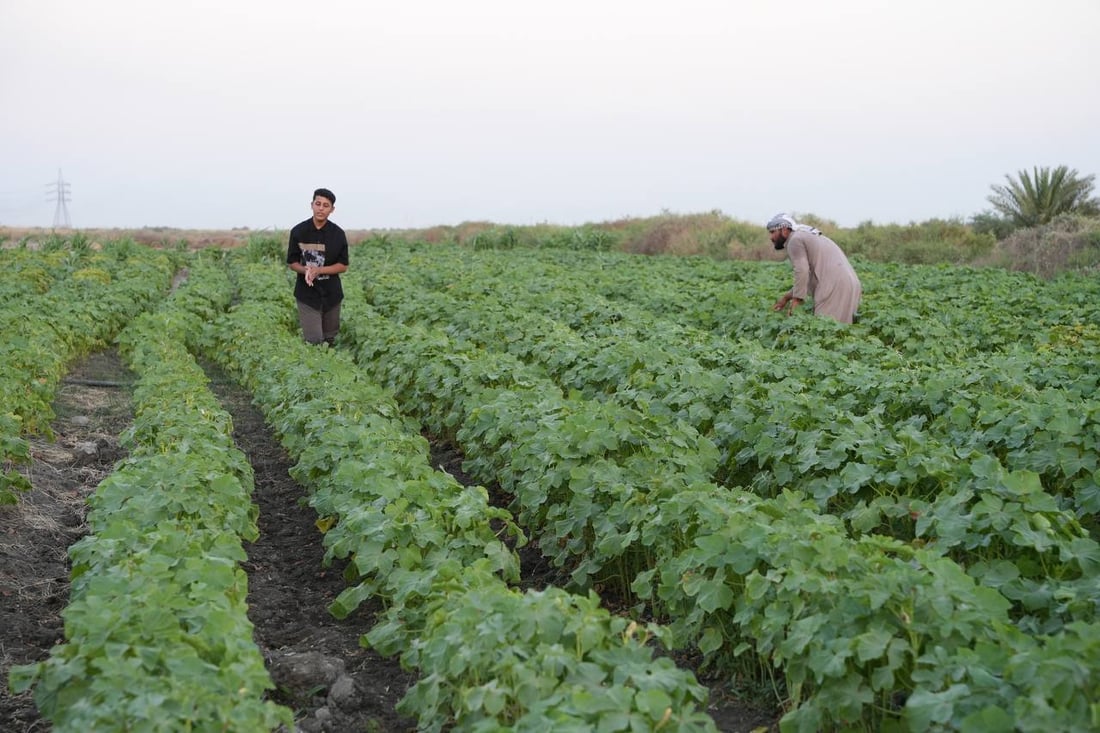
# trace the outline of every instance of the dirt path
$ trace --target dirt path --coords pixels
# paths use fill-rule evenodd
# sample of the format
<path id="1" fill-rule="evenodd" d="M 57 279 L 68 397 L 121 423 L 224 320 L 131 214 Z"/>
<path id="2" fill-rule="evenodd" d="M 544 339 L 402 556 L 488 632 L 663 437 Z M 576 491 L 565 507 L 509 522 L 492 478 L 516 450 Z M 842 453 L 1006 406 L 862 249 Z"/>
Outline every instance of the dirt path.
<path id="1" fill-rule="evenodd" d="M 7 680 L 10 667 L 44 659 L 53 645 L 64 642 L 61 613 L 68 601 L 69 581 L 68 547 L 86 533 L 84 501 L 124 454 L 117 436 L 133 421 L 128 385 L 133 379 L 113 351 L 95 355 L 72 371 L 54 403 L 55 419 L 52 425 L 57 440 L 36 439 L 31 442 L 33 464 L 24 468 L 34 487 L 16 506 L 0 507 L 0 726 L 0 730 L 12 733 L 49 730 L 49 724 L 41 719 L 29 693 L 13 696 L 8 690 Z M 120 386 L 92 386 L 101 382 Z"/>
<path id="2" fill-rule="evenodd" d="M 255 474 L 254 502 L 259 506 L 260 539 L 247 546 L 250 618 L 255 626 L 255 637 L 278 689 L 273 699 L 294 709 L 302 731 L 365 731 L 394 732 L 415 730 L 415 720 L 398 716 L 394 707 L 415 679 L 400 668 L 397 660 L 384 658 L 359 646 L 359 638 L 372 627 L 376 608 L 367 602 L 347 619 L 337 621 L 326 608 L 345 587 L 341 567 L 323 568 L 322 536 L 315 526 L 316 513 L 301 503 L 305 492 L 288 474 L 292 462 L 264 423 L 261 413 L 251 405 L 250 395 L 226 380 L 218 371 L 210 370 L 213 390 L 233 418 L 235 443 L 249 458 Z"/>

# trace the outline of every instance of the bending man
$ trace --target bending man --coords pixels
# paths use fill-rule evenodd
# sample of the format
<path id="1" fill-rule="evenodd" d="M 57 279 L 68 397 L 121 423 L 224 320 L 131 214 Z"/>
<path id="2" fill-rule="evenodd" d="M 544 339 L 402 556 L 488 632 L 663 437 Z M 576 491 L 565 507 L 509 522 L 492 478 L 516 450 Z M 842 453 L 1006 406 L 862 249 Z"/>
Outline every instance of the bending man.
<path id="1" fill-rule="evenodd" d="M 772 306 L 775 311 L 786 309 L 789 315 L 809 297 L 813 297 L 813 311 L 815 315 L 828 316 L 842 323 L 851 324 L 859 306 L 862 291 L 859 279 L 844 253 L 837 244 L 813 227 L 798 224 L 788 214 L 778 214 L 767 223 L 767 229 L 776 251 L 786 249 L 794 274 L 794 285 Z"/>

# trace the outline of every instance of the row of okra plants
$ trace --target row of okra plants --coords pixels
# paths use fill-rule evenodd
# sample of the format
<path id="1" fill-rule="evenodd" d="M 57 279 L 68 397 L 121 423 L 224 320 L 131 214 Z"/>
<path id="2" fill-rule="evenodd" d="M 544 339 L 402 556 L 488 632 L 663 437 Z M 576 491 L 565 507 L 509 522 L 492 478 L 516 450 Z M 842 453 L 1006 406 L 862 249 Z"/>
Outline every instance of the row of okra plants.
<path id="1" fill-rule="evenodd" d="M 55 731 L 144 731 L 149 732 L 294 730 L 292 712 L 265 699 L 273 685 L 247 619 L 247 577 L 240 565 L 246 559 L 242 541 L 257 539 L 256 508 L 250 501 L 253 477 L 248 459 L 233 445 L 231 419 L 208 388 L 206 376 L 186 348 L 187 336 L 229 303 L 230 283 L 217 269 L 197 267 L 191 278 L 157 310 L 136 316 L 119 337 L 120 350 L 138 377 L 133 394 L 135 421 L 122 440 L 129 453 L 89 498 L 88 534 L 70 548 L 72 579 L 69 603 L 64 610 L 65 640 L 42 662 L 14 669 L 10 685 L 17 692 L 33 687 L 36 704 Z"/>

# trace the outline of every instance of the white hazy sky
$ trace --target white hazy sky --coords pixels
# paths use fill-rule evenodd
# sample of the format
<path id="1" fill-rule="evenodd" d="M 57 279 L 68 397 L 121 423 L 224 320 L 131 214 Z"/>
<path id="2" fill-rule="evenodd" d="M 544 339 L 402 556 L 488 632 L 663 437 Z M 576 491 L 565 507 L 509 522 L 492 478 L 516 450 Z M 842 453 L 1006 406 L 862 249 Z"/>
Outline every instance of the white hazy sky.
<path id="1" fill-rule="evenodd" d="M 970 216 L 988 208 L 989 186 L 1032 166 L 1069 165 L 1082 175 L 1100 174 L 1100 0 L 771 0 L 558 0 L 552 3 L 497 0 L 332 0 L 314 3 L 273 0 L 0 0 L 0 226 L 51 226 L 56 210 L 50 186 L 61 172 L 70 190 L 69 212 L 74 227 L 287 228 L 308 217 L 312 189 L 327 186 L 338 196 L 333 220 L 346 228 L 408 228 L 482 220 L 513 224 L 598 222 L 625 217 L 715 210 L 761 224 L 779 210 L 819 214 L 844 226 Z"/>

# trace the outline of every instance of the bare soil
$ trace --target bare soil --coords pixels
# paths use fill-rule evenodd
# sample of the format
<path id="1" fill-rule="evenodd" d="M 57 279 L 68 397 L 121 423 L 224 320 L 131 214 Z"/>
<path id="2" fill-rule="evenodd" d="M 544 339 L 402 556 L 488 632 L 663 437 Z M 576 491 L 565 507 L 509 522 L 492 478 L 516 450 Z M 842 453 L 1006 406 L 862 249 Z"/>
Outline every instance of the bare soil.
<path id="1" fill-rule="evenodd" d="M 377 607 L 367 603 L 347 619 L 335 620 L 326 607 L 345 588 L 341 567 L 323 567 L 321 536 L 314 524 L 317 515 L 304 503 L 304 490 L 288 476 L 291 461 L 245 393 L 214 369 L 210 369 L 212 388 L 234 420 L 234 440 L 251 461 L 255 477 L 253 500 L 259 507 L 260 539 L 248 546 L 249 616 L 255 628 L 255 636 L 276 685 L 271 698 L 294 709 L 299 731 L 403 733 L 416 730 L 416 721 L 398 713 L 395 706 L 416 678 L 393 658 L 386 658 L 360 646 L 358 639 L 372 627 Z M 12 695 L 6 685 L 11 666 L 45 659 L 53 645 L 64 642 L 62 611 L 67 602 L 69 567 L 66 549 L 86 532 L 84 501 L 124 454 L 118 438 L 133 420 L 128 388 L 133 378 L 112 349 L 92 356 L 72 370 L 55 401 L 54 441 L 34 440 L 32 447 L 33 463 L 26 469 L 34 488 L 14 507 L 0 507 L 0 730 L 11 733 L 47 732 L 51 725 L 40 717 L 30 694 Z M 722 732 L 776 731 L 778 715 L 772 706 L 756 704 L 732 691 L 727 683 L 699 676 L 711 689 L 710 712 Z M 532 549 L 521 553 L 525 587 L 539 587 L 556 579 L 556 572 Z M 433 462 L 461 480 L 467 480 L 460 467 L 464 456 L 454 446 L 432 443 Z"/>

